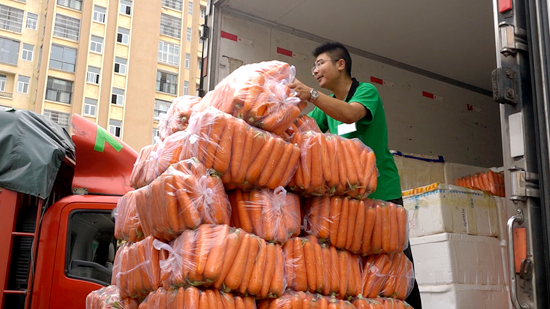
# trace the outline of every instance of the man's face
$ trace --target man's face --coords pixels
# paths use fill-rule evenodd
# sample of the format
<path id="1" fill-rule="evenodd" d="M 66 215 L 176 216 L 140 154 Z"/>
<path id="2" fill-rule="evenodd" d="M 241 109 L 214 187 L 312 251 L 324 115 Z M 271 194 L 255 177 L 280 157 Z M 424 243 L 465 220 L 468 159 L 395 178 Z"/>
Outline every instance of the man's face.
<path id="1" fill-rule="evenodd" d="M 319 83 L 320 87 L 325 88 L 330 85 L 330 83 L 338 77 L 339 73 L 337 66 L 335 65 L 335 61 L 332 61 L 330 57 L 327 53 L 322 53 L 317 57 L 313 68 L 312 69 L 312 73 L 315 78 Z"/>

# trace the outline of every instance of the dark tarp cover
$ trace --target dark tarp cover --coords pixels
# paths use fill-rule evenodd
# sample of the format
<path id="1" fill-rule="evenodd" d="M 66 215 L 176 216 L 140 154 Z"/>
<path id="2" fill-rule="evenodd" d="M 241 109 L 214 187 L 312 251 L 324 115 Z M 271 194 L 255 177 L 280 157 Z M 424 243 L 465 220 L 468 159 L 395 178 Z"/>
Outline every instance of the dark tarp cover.
<path id="1" fill-rule="evenodd" d="M 42 115 L 27 110 L 0 109 L 0 188 L 5 188 L 14 191 L 35 196 L 44 199 L 48 197 L 51 191 L 59 169 L 65 156 L 72 160 L 76 161 L 74 144 L 68 132 L 60 126 Z"/>

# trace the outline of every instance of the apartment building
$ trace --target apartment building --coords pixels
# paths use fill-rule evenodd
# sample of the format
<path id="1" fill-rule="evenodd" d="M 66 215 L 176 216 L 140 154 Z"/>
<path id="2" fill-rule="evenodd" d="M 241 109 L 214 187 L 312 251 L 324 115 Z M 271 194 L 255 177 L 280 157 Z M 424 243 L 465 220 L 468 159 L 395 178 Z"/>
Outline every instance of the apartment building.
<path id="1" fill-rule="evenodd" d="M 71 114 L 80 114 L 119 137 L 136 150 L 153 142 L 160 115 L 167 110 L 174 98 L 184 95 L 197 95 L 202 54 L 202 43 L 200 39 L 200 25 L 204 23 L 206 0 L 150 0 L 146 1 L 112 0 L 26 0 L 11 1 L 7 0 L 0 3 L 0 106 L 31 110 L 43 114 L 69 130 Z"/>

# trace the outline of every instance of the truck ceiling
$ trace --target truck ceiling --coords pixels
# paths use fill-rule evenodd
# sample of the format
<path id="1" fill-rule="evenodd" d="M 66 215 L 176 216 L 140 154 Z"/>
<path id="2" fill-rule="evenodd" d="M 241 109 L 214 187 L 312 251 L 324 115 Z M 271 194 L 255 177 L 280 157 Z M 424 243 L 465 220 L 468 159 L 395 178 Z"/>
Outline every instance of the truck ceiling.
<path id="1" fill-rule="evenodd" d="M 214 2 L 229 12 L 256 20 L 308 39 L 321 42 L 328 40 L 338 41 L 349 47 L 351 52 L 385 63 L 483 93 L 489 94 L 491 90 L 491 71 L 496 67 L 492 1 L 486 0 L 441 1 L 437 0 L 407 1 L 342 0 L 338 1 L 320 0 L 220 0 Z"/>

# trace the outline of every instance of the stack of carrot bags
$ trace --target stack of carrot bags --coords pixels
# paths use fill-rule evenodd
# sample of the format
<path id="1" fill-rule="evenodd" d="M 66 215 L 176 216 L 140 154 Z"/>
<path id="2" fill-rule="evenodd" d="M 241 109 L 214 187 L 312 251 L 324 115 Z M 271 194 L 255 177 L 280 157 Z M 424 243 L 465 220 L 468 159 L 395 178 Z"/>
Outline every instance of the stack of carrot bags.
<path id="1" fill-rule="evenodd" d="M 487 172 L 481 172 L 466 176 L 457 178 L 456 181 L 456 185 L 472 189 L 481 190 L 489 193 L 489 194 L 501 197 L 505 197 L 504 180 L 504 176 L 502 172 L 496 173 L 489 169 Z"/>
<path id="2" fill-rule="evenodd" d="M 122 197 L 114 211 L 116 220 L 115 235 L 120 242 L 114 262 L 111 291 L 122 302 L 146 308 L 411 308 L 404 301 L 410 292 L 414 277 L 411 263 L 403 254 L 408 238 L 407 216 L 402 206 L 367 198 L 377 187 L 376 159 L 372 150 L 356 139 L 350 140 L 331 134 L 322 133 L 312 118 L 298 115 L 305 106 L 286 85 L 294 80 L 295 68 L 283 62 L 272 61 L 243 66 L 236 70 L 202 99 L 188 96 L 176 99 L 159 124 L 162 130 L 159 143 L 142 148 L 129 181 L 135 189 Z M 99 304 L 104 294 L 96 291 L 89 295 L 90 304 Z M 91 305 L 86 308 L 111 308 Z"/>

